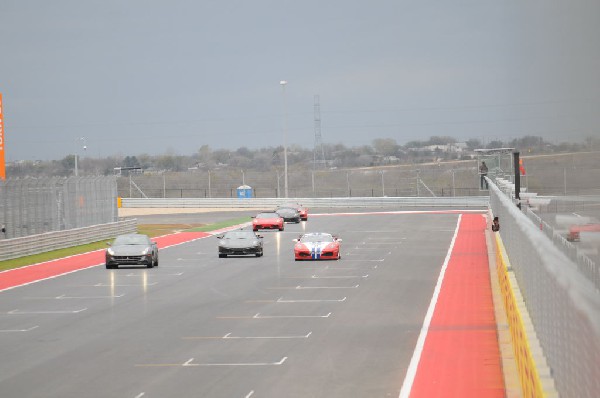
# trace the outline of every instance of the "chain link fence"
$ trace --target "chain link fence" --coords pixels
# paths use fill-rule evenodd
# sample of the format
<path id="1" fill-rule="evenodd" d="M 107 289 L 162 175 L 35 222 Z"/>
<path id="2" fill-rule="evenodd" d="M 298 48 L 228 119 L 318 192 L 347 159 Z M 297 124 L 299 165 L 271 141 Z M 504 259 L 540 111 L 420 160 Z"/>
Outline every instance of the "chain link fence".
<path id="1" fill-rule="evenodd" d="M 342 197 L 432 197 L 479 196 L 487 193 L 480 191 L 478 183 L 479 179 L 476 161 L 453 168 L 441 167 L 436 164 L 416 167 L 395 167 L 374 169 L 292 170 L 288 171 L 288 197 L 319 198 Z M 253 197 L 264 198 L 285 197 L 284 174 L 279 170 L 266 171 L 221 169 L 221 170 L 155 174 L 136 174 L 118 178 L 118 186 L 119 196 L 126 198 L 235 198 L 238 186 L 247 185 L 252 188 Z"/>
<path id="2" fill-rule="evenodd" d="M 65 230 L 113 222 L 118 220 L 116 197 L 117 197 L 117 187 L 115 177 L 72 177 L 68 178 L 32 179 L 9 179 L 5 181 L 0 181 L 0 224 L 5 229 L 0 238 L 8 239 L 38 234 L 47 232 Z"/>
<path id="3" fill-rule="evenodd" d="M 501 236 L 514 273 L 545 355 L 560 395 L 566 397 L 596 397 L 600 388 L 600 305 L 600 292 L 594 284 L 594 280 L 587 274 L 549 238 L 543 230 L 518 208 L 514 199 L 500 190 L 495 184 L 490 183 L 490 205 L 494 216 L 499 216 L 501 228 Z"/>

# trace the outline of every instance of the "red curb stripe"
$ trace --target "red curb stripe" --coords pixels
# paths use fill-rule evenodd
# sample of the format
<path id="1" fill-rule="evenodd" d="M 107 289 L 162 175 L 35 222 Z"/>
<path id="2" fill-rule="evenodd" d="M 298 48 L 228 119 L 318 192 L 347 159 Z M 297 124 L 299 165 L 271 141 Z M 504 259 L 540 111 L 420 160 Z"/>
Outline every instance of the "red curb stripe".
<path id="1" fill-rule="evenodd" d="M 486 221 L 481 215 L 464 214 L 457 235 L 425 342 L 410 395 L 412 397 L 505 397 L 505 392 L 502 374 L 493 305 L 485 235 Z"/>
<path id="2" fill-rule="evenodd" d="M 97 251 L 81 254 L 37 264 L 5 271 L 0 273 L 0 292 L 6 290 L 25 285 L 92 267 L 104 264 L 105 259 L 104 250 L 97 250 Z M 159 249 L 161 249 L 195 240 L 209 236 L 211 234 L 204 232 L 182 232 L 153 238 L 153 241 L 157 242 Z"/>

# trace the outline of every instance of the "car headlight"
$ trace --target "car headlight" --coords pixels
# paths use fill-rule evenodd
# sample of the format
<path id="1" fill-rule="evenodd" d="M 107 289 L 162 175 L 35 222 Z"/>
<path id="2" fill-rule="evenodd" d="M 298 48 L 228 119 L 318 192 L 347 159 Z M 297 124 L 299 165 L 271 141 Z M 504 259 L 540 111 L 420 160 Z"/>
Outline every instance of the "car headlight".
<path id="1" fill-rule="evenodd" d="M 219 241 L 219 246 L 225 246 L 225 242 L 223 241 Z"/>
<path id="2" fill-rule="evenodd" d="M 147 255 L 149 253 L 150 249 L 151 248 L 147 248 L 143 250 L 142 255 Z"/>
<path id="3" fill-rule="evenodd" d="M 114 256 L 114 254 L 115 254 L 113 249 L 112 248 L 108 248 L 107 251 L 108 254 L 112 256 Z"/>
<path id="4" fill-rule="evenodd" d="M 259 242 L 260 243 L 258 240 L 254 240 L 256 241 L 253 241 L 253 246 L 259 246 Z"/>

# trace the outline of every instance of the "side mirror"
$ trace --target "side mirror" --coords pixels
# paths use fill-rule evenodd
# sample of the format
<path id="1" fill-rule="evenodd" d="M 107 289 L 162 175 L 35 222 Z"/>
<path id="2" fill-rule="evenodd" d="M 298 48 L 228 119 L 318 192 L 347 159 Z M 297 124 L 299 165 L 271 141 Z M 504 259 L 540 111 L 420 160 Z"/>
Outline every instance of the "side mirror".
<path id="1" fill-rule="evenodd" d="M 216 235 L 216 238 L 219 239 L 223 239 L 224 235 Z"/>
<path id="2" fill-rule="evenodd" d="M 299 242 L 299 239 L 293 239 L 292 241 L 296 243 Z"/>

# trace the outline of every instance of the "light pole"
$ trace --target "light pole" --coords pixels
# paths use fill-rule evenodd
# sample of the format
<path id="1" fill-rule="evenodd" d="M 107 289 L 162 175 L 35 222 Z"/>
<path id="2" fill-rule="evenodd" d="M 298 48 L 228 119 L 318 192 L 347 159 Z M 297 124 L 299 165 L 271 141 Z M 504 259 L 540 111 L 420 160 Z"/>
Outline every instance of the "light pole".
<path id="1" fill-rule="evenodd" d="M 77 149 L 75 155 L 75 176 L 78 176 L 78 160 L 79 146 L 79 142 L 77 145 Z M 80 136 L 79 141 L 83 141 L 83 150 L 85 151 L 87 148 L 86 144 L 85 137 L 81 137 Z"/>
<path id="2" fill-rule="evenodd" d="M 285 88 L 287 81 L 282 79 L 279 84 L 282 86 L 284 115 L 283 121 L 284 145 L 284 197 L 287 198 L 288 196 L 288 174 L 287 151 L 287 105 L 286 101 Z"/>
<path id="3" fill-rule="evenodd" d="M 383 197 L 387 196 L 385 194 L 385 190 L 384 175 L 384 171 L 382 170 L 380 171 L 381 175 L 382 191 L 382 195 Z"/>

